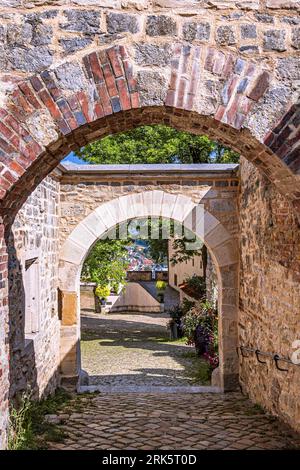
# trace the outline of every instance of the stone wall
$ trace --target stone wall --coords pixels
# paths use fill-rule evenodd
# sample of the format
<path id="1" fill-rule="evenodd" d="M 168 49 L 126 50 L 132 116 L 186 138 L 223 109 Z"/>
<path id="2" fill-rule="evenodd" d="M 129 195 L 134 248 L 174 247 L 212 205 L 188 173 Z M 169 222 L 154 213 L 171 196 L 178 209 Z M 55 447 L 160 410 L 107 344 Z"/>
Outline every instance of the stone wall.
<path id="1" fill-rule="evenodd" d="M 180 303 L 185 298 L 191 299 L 179 286 L 184 283 L 186 279 L 194 275 L 203 276 L 203 264 L 202 255 L 196 256 L 192 258 L 182 262 L 173 265 L 170 261 L 175 252 L 173 245 L 174 240 L 168 240 L 168 249 L 169 267 L 168 265 L 169 273 L 169 283 L 172 288 L 179 292 L 180 296 Z"/>
<path id="2" fill-rule="evenodd" d="M 208 133 L 210 137 L 230 145 L 260 168 L 279 189 L 300 207 L 299 180 L 295 175 L 299 170 L 299 124 L 299 24 L 297 15 L 300 5 L 298 0 L 284 3 L 278 0 L 250 1 L 143 1 L 45 1 L 7 0 L 0 5 L 0 55 L 1 59 L 0 98 L 2 124 L 0 130 L 1 172 L 1 196 L 6 213 L 23 201 L 43 178 L 52 171 L 65 154 L 101 136 L 128 129 L 142 123 L 164 122 L 194 133 Z"/>
<path id="3" fill-rule="evenodd" d="M 0 190 L 1 204 L 0 279 L 1 335 L 8 329 L 7 247 L 4 236 L 11 218 L 35 188 L 55 167 L 66 153 L 102 136 L 143 124 L 161 122 L 195 133 L 207 133 L 213 138 L 231 146 L 250 160 L 300 209 L 299 173 L 299 16 L 300 0 L 223 0 L 52 0 L 2 0 L 0 7 Z M 0 352 L 2 364 L 0 371 L 0 394 L 6 397 L 8 376 L 6 370 L 8 352 L 4 337 L 0 336 Z"/>
<path id="4" fill-rule="evenodd" d="M 31 387 L 34 397 L 39 397 L 54 390 L 58 383 L 59 347 L 59 330 L 57 289 L 58 281 L 58 226 L 59 204 L 59 184 L 48 176 L 35 190 L 19 212 L 13 224 L 9 247 L 9 298 L 10 320 L 10 396 L 14 397 L 17 393 Z M 37 280 L 39 287 L 39 331 L 31 334 L 24 332 L 26 295 L 24 287 L 24 272 L 25 260 L 37 257 L 39 276 Z"/>
<path id="5" fill-rule="evenodd" d="M 159 313 L 163 308 L 159 302 L 141 285 L 137 282 L 128 282 L 125 286 L 119 295 L 114 297 L 113 305 L 108 309 L 112 312 L 144 312 Z"/>
<path id="6" fill-rule="evenodd" d="M 209 182 L 202 179 L 193 184 L 180 180 L 166 181 L 167 174 L 148 183 L 135 177 L 133 181 L 111 175 L 106 182 L 104 177 L 85 175 L 56 175 L 54 180 L 49 177 L 42 182 L 30 197 L 15 219 L 9 243 L 10 362 L 11 397 L 31 384 L 36 396 L 53 390 L 58 382 L 57 368 L 59 363 L 59 323 L 57 311 L 58 259 L 58 249 L 75 227 L 100 204 L 129 193 L 154 189 L 162 189 L 173 194 L 186 194 L 198 202 L 203 199 L 207 209 L 220 219 L 234 238 L 238 239 L 236 198 L 238 189 L 236 176 L 216 178 Z M 241 253 L 239 326 L 239 344 L 290 357 L 293 351 L 292 342 L 300 338 L 299 318 L 300 304 L 300 243 L 299 226 L 290 204 L 250 163 L 242 159 L 239 209 Z M 276 371 L 274 362 L 268 359 L 266 364 L 258 364 L 254 354 L 246 358 L 240 358 L 240 380 L 243 390 L 256 402 L 299 430 L 300 411 L 297 399 L 300 382 L 300 371 L 298 367 L 282 364 L 289 372 Z M 23 266 L 26 254 L 39 251 L 41 294 L 41 324 L 40 333 L 24 341 L 24 311 Z"/>
<path id="7" fill-rule="evenodd" d="M 300 338 L 300 233 L 296 216 L 290 204 L 276 190 L 251 164 L 243 159 L 241 169 L 240 227 L 241 235 L 240 305 L 239 322 L 239 339 L 241 345 L 288 357 L 295 351 L 292 347 L 292 343 Z M 266 364 L 258 363 L 254 354 L 250 354 L 248 358 L 240 358 L 240 380 L 244 391 L 248 393 L 253 400 L 300 431 L 300 406 L 299 401 L 300 379 L 300 367 L 281 362 L 280 367 L 289 368 L 287 372 L 278 371 L 273 360 L 261 356 L 261 360 L 267 360 Z"/>
<path id="8" fill-rule="evenodd" d="M 162 170 L 158 170 L 156 174 L 147 177 L 143 176 L 129 175 L 125 176 L 108 174 L 102 175 L 97 173 L 90 175 L 71 173 L 63 174 L 60 178 L 61 215 L 60 220 L 60 246 L 80 222 L 94 210 L 102 204 L 122 196 L 154 190 L 160 190 L 172 194 L 179 194 L 191 197 L 194 202 L 203 204 L 205 209 L 219 220 L 234 238 L 238 239 L 237 206 L 237 197 L 239 190 L 239 182 L 237 173 L 227 174 L 220 171 L 219 175 L 205 174 L 201 176 L 191 176 L 183 178 L 181 174 L 169 175 Z"/>
<path id="9" fill-rule="evenodd" d="M 89 310 L 94 312 L 96 307 L 95 302 L 95 296 L 94 291 L 96 284 L 97 283 L 80 283 L 80 310 Z"/>
<path id="10" fill-rule="evenodd" d="M 275 0 L 260 1 L 256 0 L 237 1 L 233 0 L 221 1 L 177 0 L 100 1 L 92 0 L 58 1 L 28 1 L 6 0 L 0 4 L 1 26 L 0 32 L 1 50 L 1 68 L 28 73 L 39 72 L 60 61 L 107 44 L 132 37 L 154 42 L 150 44 L 141 44 L 136 46 L 135 53 L 138 63 L 145 65 L 156 58 L 155 66 L 170 61 L 167 45 L 163 44 L 158 47 L 155 42 L 160 38 L 167 40 L 171 37 L 179 41 L 185 41 L 237 50 L 246 57 L 271 56 L 280 53 L 284 56 L 288 52 L 294 53 L 300 47 L 299 20 L 297 13 L 300 8 L 300 2 L 296 0 L 286 2 Z M 59 71 L 60 78 L 65 81 L 63 64 Z M 44 9 L 39 8 L 44 4 Z"/>

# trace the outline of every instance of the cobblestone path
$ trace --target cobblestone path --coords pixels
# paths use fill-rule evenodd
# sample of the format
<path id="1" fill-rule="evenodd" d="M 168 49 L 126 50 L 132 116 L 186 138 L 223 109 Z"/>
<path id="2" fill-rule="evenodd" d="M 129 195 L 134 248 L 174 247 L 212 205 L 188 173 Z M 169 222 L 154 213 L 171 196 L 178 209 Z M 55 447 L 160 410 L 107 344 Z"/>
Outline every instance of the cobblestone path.
<path id="1" fill-rule="evenodd" d="M 209 373 L 206 361 L 196 356 L 194 348 L 186 345 L 184 341 L 170 341 L 167 326 L 169 318 L 166 314 L 96 314 L 84 313 L 81 318 L 82 330 L 81 350 L 82 354 L 82 367 L 90 375 L 90 385 L 126 387 L 139 386 L 154 386 L 167 387 L 171 386 L 210 385 Z"/>
<path id="2" fill-rule="evenodd" d="M 300 448 L 300 438 L 287 427 L 275 419 L 264 415 L 260 409 L 238 393 L 225 394 L 176 394 L 170 395 L 162 394 L 92 394 L 88 396 L 80 396 L 66 406 L 58 415 L 59 426 L 65 431 L 66 437 L 62 443 L 50 444 L 50 449 L 103 449 L 107 450 L 118 449 L 173 450 L 188 449 L 283 449 Z"/>
<path id="3" fill-rule="evenodd" d="M 65 435 L 63 442 L 49 444 L 50 449 L 111 450 L 116 449 L 131 450 L 256 449 L 300 449 L 300 436 L 295 434 L 288 426 L 269 416 L 240 393 L 223 394 L 219 393 L 131 393 L 117 392 L 115 388 L 113 393 L 82 394 L 76 396 L 61 408 L 54 419 Z M 140 385 L 156 385 L 173 386 L 205 383 L 199 374 L 199 359 L 193 355 L 193 349 L 179 341 L 173 342 L 168 341 L 166 326 L 168 319 L 165 315 L 150 314 L 146 315 L 123 314 L 103 315 L 83 314 L 82 319 L 82 350 L 84 367 L 91 376 L 91 383 L 109 384 L 113 386 Z"/>

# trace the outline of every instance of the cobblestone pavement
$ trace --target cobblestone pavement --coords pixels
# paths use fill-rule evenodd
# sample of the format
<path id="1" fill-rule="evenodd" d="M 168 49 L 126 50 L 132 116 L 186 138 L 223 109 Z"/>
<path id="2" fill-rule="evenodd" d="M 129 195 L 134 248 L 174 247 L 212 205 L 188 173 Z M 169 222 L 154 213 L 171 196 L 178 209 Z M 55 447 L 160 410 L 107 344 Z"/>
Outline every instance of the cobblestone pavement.
<path id="1" fill-rule="evenodd" d="M 63 443 L 50 444 L 50 449 L 103 449 L 107 450 L 118 449 L 173 450 L 188 449 L 283 449 L 300 448 L 300 437 L 292 432 L 287 426 L 268 416 L 239 393 L 224 394 L 199 394 L 195 395 L 185 394 L 168 395 L 148 394 L 95 394 L 80 396 L 63 408 L 58 416 L 59 426 L 67 433 Z"/>
<path id="2" fill-rule="evenodd" d="M 81 351 L 82 355 L 82 367 L 90 376 L 90 385 L 126 387 L 139 386 L 158 386 L 163 387 L 199 385 L 206 385 L 210 383 L 208 367 L 206 361 L 196 356 L 194 348 L 186 345 L 183 341 L 170 341 L 167 326 L 169 318 L 166 314 L 100 314 L 83 313 L 81 317 L 82 331 Z"/>

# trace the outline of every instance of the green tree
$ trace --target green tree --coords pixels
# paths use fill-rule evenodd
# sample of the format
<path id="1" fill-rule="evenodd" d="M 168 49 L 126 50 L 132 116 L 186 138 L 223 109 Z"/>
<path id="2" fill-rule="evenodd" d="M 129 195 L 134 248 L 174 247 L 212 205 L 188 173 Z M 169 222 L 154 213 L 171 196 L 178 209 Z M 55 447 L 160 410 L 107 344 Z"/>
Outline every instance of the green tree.
<path id="1" fill-rule="evenodd" d="M 97 242 L 86 259 L 83 266 L 81 277 L 82 281 L 96 282 L 98 286 L 103 287 L 109 283 L 114 289 L 118 289 L 119 283 L 124 283 L 126 276 L 126 270 L 128 266 L 128 254 L 126 247 L 129 243 L 128 241 L 120 240 L 113 240 L 106 238 Z"/>
<path id="2" fill-rule="evenodd" d="M 173 128 L 163 125 L 155 125 L 153 126 L 142 126 L 129 131 L 109 136 L 83 147 L 77 154 L 81 158 L 89 163 L 96 164 L 131 164 L 146 163 L 150 164 L 169 163 L 235 163 L 239 161 L 239 156 L 236 152 L 213 141 L 204 135 L 199 136 L 177 130 Z"/>
<path id="3" fill-rule="evenodd" d="M 163 125 L 155 125 L 153 126 L 142 126 L 129 131 L 109 136 L 83 147 L 77 154 L 81 158 L 89 163 L 96 164 L 181 163 L 238 163 L 239 155 L 230 149 L 211 140 L 205 135 L 198 136 Z M 82 272 L 82 279 L 95 282 L 99 285 L 106 285 L 108 281 L 117 283 L 125 280 L 126 272 L 125 247 L 130 241 L 118 240 L 101 240 L 94 247 L 84 264 Z M 206 259 L 205 247 L 199 250 L 185 250 L 186 240 L 182 239 L 174 242 L 175 253 L 170 261 L 174 264 L 184 261 L 202 252 L 204 260 Z M 160 236 L 159 239 L 149 239 L 149 254 L 155 262 L 160 263 L 168 256 L 168 241 Z M 159 231 L 161 232 L 163 222 L 159 221 Z"/>

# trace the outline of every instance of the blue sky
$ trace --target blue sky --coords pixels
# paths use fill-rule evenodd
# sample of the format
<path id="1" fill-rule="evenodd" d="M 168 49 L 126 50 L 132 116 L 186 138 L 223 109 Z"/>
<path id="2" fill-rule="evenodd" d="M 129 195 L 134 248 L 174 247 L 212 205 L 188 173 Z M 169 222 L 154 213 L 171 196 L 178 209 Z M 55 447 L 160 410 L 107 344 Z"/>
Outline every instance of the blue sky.
<path id="1" fill-rule="evenodd" d="M 73 153 L 75 152 L 72 152 L 66 156 L 62 161 L 63 162 L 69 162 L 77 164 L 86 164 L 86 162 L 79 158 Z"/>

